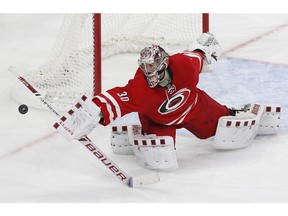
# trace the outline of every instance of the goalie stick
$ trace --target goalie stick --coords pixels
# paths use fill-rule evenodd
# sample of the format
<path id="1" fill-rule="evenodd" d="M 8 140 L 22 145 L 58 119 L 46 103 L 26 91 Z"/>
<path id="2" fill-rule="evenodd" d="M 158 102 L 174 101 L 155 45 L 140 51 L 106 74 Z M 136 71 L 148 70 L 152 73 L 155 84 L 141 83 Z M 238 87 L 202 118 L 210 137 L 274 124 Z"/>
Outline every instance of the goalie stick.
<path id="1" fill-rule="evenodd" d="M 151 172 L 149 173 L 136 176 L 132 176 L 128 174 L 121 169 L 95 144 L 85 135 L 86 136 L 84 136 L 77 140 L 90 151 L 94 156 L 114 174 L 114 176 L 126 185 L 130 187 L 135 187 L 144 186 L 144 185 L 156 183 L 160 181 L 158 174 L 155 172 Z M 40 100 L 43 105 L 44 105 L 52 112 L 58 117 L 62 117 L 61 116 L 45 99 L 31 84 L 22 77 L 17 74 L 12 66 L 11 65 L 8 69 L 8 70 L 18 77 L 18 78 L 25 87 L 30 90 L 31 93 Z M 54 125 L 54 127 L 60 126 L 58 125 Z"/>

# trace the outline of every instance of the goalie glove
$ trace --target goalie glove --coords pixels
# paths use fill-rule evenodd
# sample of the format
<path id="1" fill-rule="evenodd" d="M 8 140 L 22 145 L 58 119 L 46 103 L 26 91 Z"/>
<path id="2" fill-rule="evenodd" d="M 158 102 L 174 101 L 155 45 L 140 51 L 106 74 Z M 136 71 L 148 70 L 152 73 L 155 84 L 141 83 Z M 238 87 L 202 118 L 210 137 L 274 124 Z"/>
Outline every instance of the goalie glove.
<path id="1" fill-rule="evenodd" d="M 213 61 L 217 61 L 219 58 L 221 54 L 221 48 L 217 40 L 214 35 L 208 32 L 206 33 L 202 33 L 198 39 L 192 45 L 192 50 L 195 51 L 199 51 L 203 53 L 204 55 L 204 57 L 205 63 L 209 65 L 213 63 Z"/>
<path id="2" fill-rule="evenodd" d="M 95 105 L 91 99 L 89 99 L 84 95 L 79 102 L 75 104 L 75 106 L 68 111 L 66 115 L 61 117 L 59 121 L 54 124 L 54 128 L 65 138 L 69 141 L 73 140 L 74 139 L 79 139 L 85 135 L 87 135 L 98 125 L 101 118 L 101 113 L 100 108 L 96 105 Z"/>

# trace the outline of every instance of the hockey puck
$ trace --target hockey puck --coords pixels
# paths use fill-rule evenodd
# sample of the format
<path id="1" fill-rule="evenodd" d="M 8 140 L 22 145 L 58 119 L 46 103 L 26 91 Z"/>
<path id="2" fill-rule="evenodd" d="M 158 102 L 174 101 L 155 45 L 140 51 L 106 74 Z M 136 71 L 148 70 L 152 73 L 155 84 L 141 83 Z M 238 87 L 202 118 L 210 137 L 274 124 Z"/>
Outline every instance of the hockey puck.
<path id="1" fill-rule="evenodd" d="M 28 111 L 28 106 L 24 104 L 23 104 L 19 106 L 18 111 L 22 114 L 26 114 Z"/>

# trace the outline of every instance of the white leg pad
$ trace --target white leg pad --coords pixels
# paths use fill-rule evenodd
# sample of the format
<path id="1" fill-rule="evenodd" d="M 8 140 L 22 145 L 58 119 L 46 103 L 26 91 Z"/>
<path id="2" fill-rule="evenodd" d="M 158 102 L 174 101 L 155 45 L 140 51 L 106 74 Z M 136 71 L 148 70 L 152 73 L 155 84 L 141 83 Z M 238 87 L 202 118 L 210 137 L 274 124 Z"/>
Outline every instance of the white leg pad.
<path id="1" fill-rule="evenodd" d="M 174 170 L 178 168 L 178 165 L 176 156 L 176 152 L 174 146 L 174 142 L 173 138 L 169 136 L 165 136 L 147 135 L 143 136 L 141 133 L 141 126 L 137 125 L 133 125 L 128 128 L 129 139 L 133 146 L 133 151 L 136 157 L 138 163 L 143 167 L 148 169 L 157 170 Z"/>
<path id="2" fill-rule="evenodd" d="M 217 149 L 236 149 L 243 148 L 250 145 L 253 140 L 258 133 L 260 122 L 264 109 L 264 106 L 259 104 L 251 104 L 251 107 L 246 112 L 242 112 L 234 116 L 224 116 L 219 119 L 217 128 L 213 143 L 213 146 Z"/>
<path id="3" fill-rule="evenodd" d="M 279 129 L 280 121 L 281 107 L 278 105 L 264 105 L 264 111 L 262 116 L 260 120 L 260 123 L 258 131 L 258 135 L 271 135 L 277 133 L 278 129 Z"/>
<path id="4" fill-rule="evenodd" d="M 113 125 L 111 129 L 111 146 L 113 153 L 118 154 L 125 155 L 129 155 L 134 154 L 133 151 L 132 145 L 129 140 L 128 133 L 128 126 L 122 125 L 124 126 Z"/>

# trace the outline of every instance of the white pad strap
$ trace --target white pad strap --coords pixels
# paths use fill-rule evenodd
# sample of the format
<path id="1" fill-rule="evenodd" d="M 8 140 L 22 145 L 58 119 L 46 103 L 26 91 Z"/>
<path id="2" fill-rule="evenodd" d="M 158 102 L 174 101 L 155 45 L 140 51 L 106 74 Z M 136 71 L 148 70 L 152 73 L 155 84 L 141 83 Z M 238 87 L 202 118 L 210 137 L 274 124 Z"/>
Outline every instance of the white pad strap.
<path id="1" fill-rule="evenodd" d="M 70 141 L 74 139 L 78 139 L 85 135 L 88 135 L 98 124 L 101 118 L 101 112 L 99 107 L 89 98 L 86 97 L 88 96 L 83 95 L 78 103 L 77 103 L 68 111 L 66 115 L 61 117 L 59 121 L 54 124 L 54 128 L 63 136 L 69 141 Z"/>
<path id="2" fill-rule="evenodd" d="M 134 154 L 133 152 L 132 145 L 129 140 L 128 133 L 128 126 L 117 125 L 113 125 L 111 129 L 111 146 L 113 153 L 118 154 L 125 155 L 129 155 Z"/>
<path id="3" fill-rule="evenodd" d="M 263 113 L 264 109 L 264 105 L 255 104 L 251 104 L 250 108 L 245 112 L 241 112 L 235 116 L 224 116 L 219 119 L 217 128 L 213 143 L 213 146 L 217 149 L 236 149 L 245 147 L 251 144 L 251 143 L 257 134 L 260 123 L 260 119 Z"/>
<path id="4" fill-rule="evenodd" d="M 174 148 L 174 141 L 172 137 L 168 136 L 157 136 L 153 134 L 151 135 L 147 135 L 143 136 L 141 133 L 141 126 L 137 125 L 133 125 L 128 128 L 129 139 L 133 146 L 133 151 L 136 157 L 139 164 L 145 168 L 149 169 L 160 170 L 173 170 L 178 168 L 178 166 L 175 149 Z"/>

